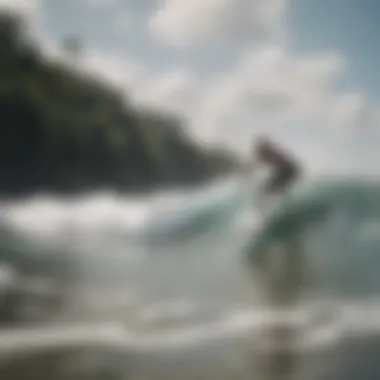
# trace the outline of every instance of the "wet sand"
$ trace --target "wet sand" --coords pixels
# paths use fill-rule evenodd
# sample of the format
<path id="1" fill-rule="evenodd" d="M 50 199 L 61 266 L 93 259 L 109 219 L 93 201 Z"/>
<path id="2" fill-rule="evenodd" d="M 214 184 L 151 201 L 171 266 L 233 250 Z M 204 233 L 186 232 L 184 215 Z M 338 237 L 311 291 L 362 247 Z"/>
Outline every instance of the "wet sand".
<path id="1" fill-rule="evenodd" d="M 212 349 L 188 349 L 179 355 L 172 351 L 152 352 L 151 353 L 134 351 L 129 352 L 120 352 L 99 348 L 89 350 L 79 349 L 57 349 L 37 354 L 31 354 L 17 358 L 4 358 L 0 363 L 0 379 L 12 380 L 36 379 L 45 380 L 72 380 L 76 379 L 101 380 L 118 379 L 175 380 L 195 379 L 204 380 L 241 380 L 264 379 L 253 366 L 254 358 L 250 364 L 246 353 L 230 355 L 228 350 L 218 357 Z M 298 372 L 297 376 L 280 378 L 303 380 L 375 380 L 380 379 L 380 335 L 371 335 L 364 336 L 354 336 L 342 338 L 336 345 L 321 349 L 320 351 L 302 355 L 302 357 L 282 357 L 282 363 L 276 362 L 276 365 L 285 365 L 284 372 L 287 365 L 294 365 Z M 91 352 L 91 357 L 84 357 Z M 277 380 L 278 376 L 270 379 Z"/>

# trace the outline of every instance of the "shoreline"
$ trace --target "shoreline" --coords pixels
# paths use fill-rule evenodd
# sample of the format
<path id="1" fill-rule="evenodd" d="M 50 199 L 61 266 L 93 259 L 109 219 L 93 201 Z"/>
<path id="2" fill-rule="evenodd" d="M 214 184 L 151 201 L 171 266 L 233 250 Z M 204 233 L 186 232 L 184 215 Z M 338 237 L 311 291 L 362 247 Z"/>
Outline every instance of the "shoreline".
<path id="1" fill-rule="evenodd" d="M 236 351 L 237 345 L 233 343 L 219 347 L 212 346 L 200 349 L 188 347 L 170 350 L 160 349 L 141 350 L 136 347 L 117 344 L 118 338 L 117 331 L 104 331 L 104 338 L 100 337 L 102 329 L 98 329 L 98 339 L 89 329 L 86 336 L 76 337 L 77 342 L 69 343 L 70 339 L 57 336 L 62 341 L 61 346 L 52 344 L 44 350 L 17 357 L 0 355 L 0 378 L 31 378 L 49 379 L 53 378 L 65 380 L 80 378 L 92 379 L 107 379 L 111 372 L 119 379 L 141 377 L 145 379 L 185 379 L 196 378 L 201 380 L 224 379 L 232 380 L 237 378 L 247 380 L 260 373 L 252 367 L 252 359 L 256 359 L 246 342 Z M 287 358 L 298 368 L 299 379 L 328 380 L 332 378 L 339 380 L 377 379 L 380 375 L 380 364 L 375 353 L 380 350 L 380 333 L 367 333 L 363 334 L 349 334 L 343 337 L 337 337 L 335 344 L 307 353 Z M 87 346 L 78 344 L 78 339 L 87 340 Z M 107 333 L 110 339 L 107 344 Z M 255 348 L 254 343 L 251 348 Z"/>

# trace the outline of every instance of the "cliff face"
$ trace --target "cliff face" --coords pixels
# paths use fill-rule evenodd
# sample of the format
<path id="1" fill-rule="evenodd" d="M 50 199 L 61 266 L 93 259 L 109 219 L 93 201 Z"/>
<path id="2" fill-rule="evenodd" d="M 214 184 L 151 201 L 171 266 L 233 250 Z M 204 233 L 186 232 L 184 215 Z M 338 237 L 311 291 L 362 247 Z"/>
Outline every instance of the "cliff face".
<path id="1" fill-rule="evenodd" d="M 29 39 L 21 20 L 11 14 L 1 14 L 0 22 L 0 193 L 5 196 L 42 190 L 53 192 L 72 192 L 92 190 L 101 186 L 123 191 L 140 191 L 173 184 L 190 184 L 205 180 L 230 168 L 234 160 L 227 154 L 200 146 L 185 133 L 180 121 L 167 116 L 133 107 L 115 89 L 88 76 L 78 74 L 62 63 L 49 61 L 41 52 L 37 44 Z"/>

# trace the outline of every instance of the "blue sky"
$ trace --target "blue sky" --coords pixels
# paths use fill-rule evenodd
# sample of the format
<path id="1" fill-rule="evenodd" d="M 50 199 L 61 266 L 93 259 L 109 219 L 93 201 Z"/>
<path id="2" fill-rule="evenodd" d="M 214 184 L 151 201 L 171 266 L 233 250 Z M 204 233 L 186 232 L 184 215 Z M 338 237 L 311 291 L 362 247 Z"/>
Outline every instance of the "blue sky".
<path id="1" fill-rule="evenodd" d="M 380 155 L 379 113 L 380 81 L 377 71 L 380 61 L 380 52 L 377 48 L 378 29 L 377 16 L 380 12 L 380 3 L 376 0 L 71 0 L 0 0 L 0 4 L 19 5 L 35 15 L 50 54 L 56 58 L 60 55 L 58 43 L 65 35 L 78 34 L 83 40 L 85 48 L 80 65 L 126 90 L 131 101 L 178 114 L 186 121 L 186 125 L 197 138 L 206 142 L 226 144 L 237 151 L 246 154 L 252 136 L 265 131 L 295 151 L 311 169 L 337 171 L 362 170 L 377 171 L 376 162 Z"/>
<path id="2" fill-rule="evenodd" d="M 379 19 L 380 11 L 380 2 L 376 0 L 320 0 L 316 1 L 310 0 L 292 0 L 290 11 L 290 20 L 294 34 L 294 38 L 297 47 L 305 51 L 329 49 L 337 50 L 346 58 L 350 65 L 350 78 L 354 84 L 363 86 L 372 96 L 380 96 L 380 77 L 378 73 L 380 60 L 380 50 L 376 48 L 380 31 Z"/>

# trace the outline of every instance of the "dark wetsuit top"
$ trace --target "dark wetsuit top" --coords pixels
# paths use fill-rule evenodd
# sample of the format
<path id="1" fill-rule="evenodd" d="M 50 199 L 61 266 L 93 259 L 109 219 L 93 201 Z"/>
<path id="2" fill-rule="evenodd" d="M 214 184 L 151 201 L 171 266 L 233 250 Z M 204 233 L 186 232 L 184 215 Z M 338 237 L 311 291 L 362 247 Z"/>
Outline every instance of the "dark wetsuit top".
<path id="1" fill-rule="evenodd" d="M 269 146 L 260 148 L 257 153 L 260 161 L 274 168 L 274 173 L 271 177 L 266 184 L 265 189 L 266 191 L 271 193 L 283 190 L 288 185 L 294 180 L 298 177 L 300 171 L 299 167 L 292 159 L 288 157 L 284 154 Z"/>

